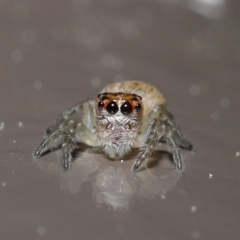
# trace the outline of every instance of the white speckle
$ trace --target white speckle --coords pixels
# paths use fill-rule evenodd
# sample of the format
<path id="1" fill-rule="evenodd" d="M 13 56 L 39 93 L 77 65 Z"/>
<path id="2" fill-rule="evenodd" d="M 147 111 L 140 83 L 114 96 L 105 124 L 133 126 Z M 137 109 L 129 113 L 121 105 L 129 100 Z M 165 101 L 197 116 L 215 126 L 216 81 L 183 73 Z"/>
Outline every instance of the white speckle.
<path id="1" fill-rule="evenodd" d="M 211 119 L 215 121 L 217 121 L 219 118 L 219 114 L 217 112 L 213 112 L 211 115 Z"/>
<path id="2" fill-rule="evenodd" d="M 16 50 L 12 52 L 11 57 L 12 61 L 18 63 L 22 61 L 23 57 L 23 55 L 21 51 L 17 50 Z"/>
<path id="3" fill-rule="evenodd" d="M 101 81 L 98 77 L 94 77 L 91 81 L 92 86 L 95 87 L 99 87 L 101 85 Z"/>
<path id="4" fill-rule="evenodd" d="M 223 108 L 227 108 L 230 104 L 230 100 L 226 98 L 222 98 L 220 102 L 220 106 Z"/>
<path id="5" fill-rule="evenodd" d="M 224 15 L 226 2 L 225 0 L 193 0 L 188 3 L 190 9 L 204 16 L 212 19 L 216 19 Z"/>
<path id="6" fill-rule="evenodd" d="M 122 163 L 125 161 L 121 160 L 121 164 Z"/>
<path id="7" fill-rule="evenodd" d="M 190 94 L 194 96 L 196 96 L 200 94 L 201 89 L 199 85 L 195 84 L 191 86 L 190 89 Z"/>
<path id="8" fill-rule="evenodd" d="M 21 127 L 22 127 L 23 123 L 22 122 L 18 122 L 18 126 Z"/>
<path id="9" fill-rule="evenodd" d="M 4 129 L 5 123 L 4 122 L 0 122 L 0 130 L 2 131 Z"/>
<path id="10" fill-rule="evenodd" d="M 6 187 L 6 183 L 4 181 L 2 184 L 2 187 Z"/>
<path id="11" fill-rule="evenodd" d="M 212 178 L 214 176 L 211 174 L 209 174 L 209 178 Z"/>
<path id="12" fill-rule="evenodd" d="M 37 229 L 37 233 L 40 235 L 44 235 L 46 232 L 46 228 L 43 226 L 38 226 Z"/>
<path id="13" fill-rule="evenodd" d="M 197 208 L 197 207 L 193 205 L 192 207 L 191 205 L 191 212 L 196 212 Z"/>
<path id="14" fill-rule="evenodd" d="M 164 199 L 167 197 L 165 195 L 161 195 L 161 199 L 165 200 Z"/>
<path id="15" fill-rule="evenodd" d="M 240 157 L 240 152 L 236 152 L 236 157 Z"/>
<path id="16" fill-rule="evenodd" d="M 36 90 L 40 90 L 42 88 L 42 84 L 41 81 L 37 80 L 35 82 L 34 80 L 33 86 Z"/>
<path id="17" fill-rule="evenodd" d="M 200 234 L 199 231 L 194 230 L 193 232 L 192 230 L 191 236 L 196 239 L 199 238 Z"/>
<path id="18" fill-rule="evenodd" d="M 16 142 L 16 140 L 13 140 L 14 145 Z"/>

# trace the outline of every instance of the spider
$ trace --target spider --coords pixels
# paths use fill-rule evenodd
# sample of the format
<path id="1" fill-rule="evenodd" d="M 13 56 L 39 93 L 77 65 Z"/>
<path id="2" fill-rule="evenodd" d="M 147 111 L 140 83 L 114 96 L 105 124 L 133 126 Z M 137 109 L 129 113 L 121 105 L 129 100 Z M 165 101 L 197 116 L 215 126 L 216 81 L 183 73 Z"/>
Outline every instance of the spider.
<path id="1" fill-rule="evenodd" d="M 139 81 L 123 81 L 110 84 L 103 88 L 96 100 L 92 99 L 81 101 L 62 113 L 58 118 L 55 124 L 46 130 L 46 137 L 38 147 L 33 155 L 34 158 L 38 158 L 43 154 L 49 143 L 63 136 L 63 142 L 61 146 L 63 157 L 63 166 L 65 170 L 69 169 L 73 158 L 72 153 L 75 145 L 79 142 L 92 147 L 98 147 L 109 157 L 113 159 L 122 159 L 134 149 L 138 149 L 138 153 L 132 168 L 133 172 L 139 171 L 141 163 L 150 157 L 157 145 L 163 142 L 167 144 L 172 155 L 177 169 L 182 172 L 184 168 L 180 151 L 180 147 L 187 150 L 192 150 L 192 145 L 185 137 L 178 126 L 177 126 L 171 113 L 167 110 L 165 98 L 157 88 L 149 84 Z M 82 120 L 78 121 L 69 118 L 78 111 L 82 110 Z"/>

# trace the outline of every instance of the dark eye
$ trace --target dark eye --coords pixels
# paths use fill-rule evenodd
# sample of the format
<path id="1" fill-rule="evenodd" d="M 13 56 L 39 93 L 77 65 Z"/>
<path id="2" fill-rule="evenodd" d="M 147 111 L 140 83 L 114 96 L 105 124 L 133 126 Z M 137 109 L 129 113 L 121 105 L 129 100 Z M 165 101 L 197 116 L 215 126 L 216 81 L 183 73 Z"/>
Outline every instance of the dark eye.
<path id="1" fill-rule="evenodd" d="M 104 106 L 104 104 L 101 100 L 99 103 L 98 101 L 98 106 L 99 108 L 103 108 Z"/>
<path id="2" fill-rule="evenodd" d="M 106 109 L 108 113 L 112 114 L 116 114 L 118 111 L 118 106 L 116 102 L 112 101 L 107 105 Z"/>
<path id="3" fill-rule="evenodd" d="M 125 115 L 127 115 L 131 113 L 132 111 L 132 105 L 128 102 L 124 102 L 121 106 L 121 112 Z"/>
<path id="4" fill-rule="evenodd" d="M 140 110 L 142 108 L 141 103 L 140 105 L 139 103 L 135 105 L 135 109 L 138 110 Z"/>

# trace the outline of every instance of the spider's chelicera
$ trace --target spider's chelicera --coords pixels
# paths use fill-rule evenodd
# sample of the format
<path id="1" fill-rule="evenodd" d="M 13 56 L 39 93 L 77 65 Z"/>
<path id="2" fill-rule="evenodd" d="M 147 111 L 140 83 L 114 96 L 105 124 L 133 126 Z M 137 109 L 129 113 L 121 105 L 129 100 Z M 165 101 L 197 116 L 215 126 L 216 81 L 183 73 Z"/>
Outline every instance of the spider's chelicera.
<path id="1" fill-rule="evenodd" d="M 72 157 L 73 146 L 78 142 L 86 144 L 92 147 L 99 147 L 109 157 L 115 159 L 122 159 L 135 148 L 139 150 L 138 154 L 132 168 L 133 173 L 138 170 L 142 162 L 150 157 L 157 145 L 161 142 L 165 142 L 168 146 L 173 155 L 173 159 L 179 172 L 183 170 L 183 165 L 181 157 L 180 148 L 191 150 L 193 145 L 186 139 L 179 128 L 175 123 L 173 117 L 166 107 L 166 101 L 160 91 L 153 86 L 140 81 L 122 81 L 124 82 L 113 83 L 105 87 L 98 96 L 97 100 L 92 99 L 80 102 L 61 114 L 54 125 L 47 130 L 47 136 L 34 153 L 33 157 L 37 158 L 41 156 L 48 144 L 61 136 L 64 136 L 62 147 L 64 168 L 69 170 Z M 70 117 L 81 109 L 83 113 L 82 121 L 72 120 Z"/>

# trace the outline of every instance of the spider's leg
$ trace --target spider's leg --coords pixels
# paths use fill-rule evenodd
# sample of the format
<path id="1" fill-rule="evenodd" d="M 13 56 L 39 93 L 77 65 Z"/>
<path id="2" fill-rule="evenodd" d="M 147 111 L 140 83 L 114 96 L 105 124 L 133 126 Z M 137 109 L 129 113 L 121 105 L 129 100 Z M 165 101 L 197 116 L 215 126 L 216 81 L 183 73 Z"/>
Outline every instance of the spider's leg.
<path id="1" fill-rule="evenodd" d="M 171 151 L 173 156 L 173 160 L 176 165 L 178 170 L 181 172 L 184 170 L 181 153 L 180 152 L 180 148 L 182 148 L 188 150 L 192 150 L 193 148 L 192 144 L 188 141 L 180 129 L 175 122 L 173 117 L 171 113 L 167 111 L 167 109 L 163 107 L 159 106 L 158 107 L 160 116 L 164 125 L 166 129 L 166 131 L 163 137 L 166 142 L 168 146 L 170 151 Z"/>
<path id="2" fill-rule="evenodd" d="M 171 113 L 169 113 L 165 107 L 159 105 L 154 107 L 144 122 L 142 132 L 139 138 L 140 139 L 138 145 L 142 147 L 140 147 L 140 152 L 133 166 L 132 171 L 137 171 L 143 161 L 151 155 L 158 142 L 162 141 L 166 142 L 173 156 L 173 160 L 177 167 L 178 171 L 183 171 L 183 166 L 182 159 L 180 151 L 180 147 L 188 150 L 192 150 L 192 145 L 184 136 L 180 129 L 176 124 Z"/>
<path id="3" fill-rule="evenodd" d="M 72 161 L 72 155 L 73 145 L 77 145 L 76 144 L 77 141 L 92 146 L 96 146 L 98 143 L 98 139 L 97 137 L 84 123 L 77 121 L 70 120 L 66 126 L 64 130 L 65 139 L 62 145 L 63 166 L 65 170 L 68 170 Z"/>
<path id="4" fill-rule="evenodd" d="M 47 138 L 42 141 L 35 152 L 34 151 L 33 158 L 39 158 L 45 150 L 48 144 L 56 139 L 62 134 L 63 130 L 59 128 L 59 129 L 56 130 L 50 134 Z"/>
<path id="5" fill-rule="evenodd" d="M 72 143 L 71 138 L 67 136 L 64 140 L 64 141 L 62 145 L 62 157 L 63 155 L 62 161 L 64 169 L 66 170 L 70 169 L 70 165 L 72 161 L 72 152 L 73 148 L 72 147 Z"/>
<path id="6" fill-rule="evenodd" d="M 62 145 L 62 161 L 64 169 L 66 170 L 70 169 L 70 165 L 72 161 L 72 158 L 73 144 L 75 145 L 76 143 L 74 139 L 75 134 L 79 127 L 83 123 L 71 120 L 70 120 L 66 126 L 65 125 L 64 133 L 65 137 L 63 142 Z"/>
<path id="7" fill-rule="evenodd" d="M 54 125 L 48 128 L 45 132 L 45 136 L 47 136 L 49 135 L 58 128 L 59 125 L 63 123 L 67 120 L 73 115 L 81 110 L 83 110 L 83 123 L 89 128 L 93 128 L 94 124 L 94 117 L 93 119 L 94 111 L 94 100 L 90 99 L 88 100 L 79 102 L 74 105 L 62 113 L 57 119 Z"/>
<path id="8" fill-rule="evenodd" d="M 174 118 L 170 112 L 169 112 L 164 108 L 163 107 L 161 111 L 164 119 L 164 123 L 169 131 L 171 131 L 170 138 L 173 138 L 178 146 L 179 147 L 186 150 L 192 150 L 193 148 L 192 144 L 188 141 L 181 130 L 177 125 L 175 122 Z M 159 141 L 165 141 L 168 145 L 169 143 L 165 136 Z"/>
<path id="9" fill-rule="evenodd" d="M 137 171 L 144 160 L 151 156 L 151 155 L 155 148 L 158 143 L 158 141 L 162 136 L 164 132 L 164 126 L 162 126 L 161 122 L 160 122 L 156 119 L 152 119 L 147 128 L 143 132 L 140 137 L 140 144 L 142 145 L 140 148 L 139 154 L 137 156 L 132 168 L 132 171 L 135 172 Z M 147 124 L 144 125 L 147 126 Z"/>
<path id="10" fill-rule="evenodd" d="M 171 129 L 168 129 L 166 132 L 166 141 L 170 151 L 172 152 L 173 160 L 176 165 L 178 170 L 181 171 L 183 171 L 183 167 L 182 158 L 179 147 L 173 133 Z"/>

